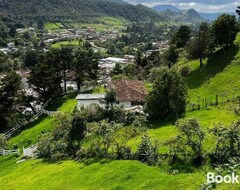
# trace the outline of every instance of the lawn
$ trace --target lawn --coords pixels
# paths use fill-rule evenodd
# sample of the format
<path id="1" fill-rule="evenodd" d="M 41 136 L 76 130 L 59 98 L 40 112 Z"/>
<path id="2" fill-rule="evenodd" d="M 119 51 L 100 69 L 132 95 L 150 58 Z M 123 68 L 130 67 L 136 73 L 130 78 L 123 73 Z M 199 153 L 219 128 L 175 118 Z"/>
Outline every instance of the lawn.
<path id="1" fill-rule="evenodd" d="M 12 156 L 8 157 L 0 158 L 0 168 L 5 170 L 0 170 L 0 182 L 1 190 L 48 190 L 56 190 L 60 189 L 69 190 L 128 190 L 138 189 L 148 190 L 153 189 L 159 190 L 180 189 L 198 189 L 199 185 L 204 181 L 204 175 L 202 172 L 191 174 L 187 174 L 171 175 L 156 167 L 150 167 L 137 161 L 101 161 L 94 163 L 89 162 L 79 163 L 72 161 L 66 161 L 59 163 L 51 164 L 45 163 L 40 160 L 32 160 L 22 163 L 16 164 L 16 158 Z"/>
<path id="2" fill-rule="evenodd" d="M 73 23 L 73 26 L 76 28 L 92 28 L 96 29 L 97 32 L 106 32 L 106 30 L 114 30 L 112 29 L 119 31 L 120 33 L 125 26 L 126 28 L 127 22 L 127 21 L 121 18 L 107 17 L 101 17 L 97 19 L 97 21 L 90 23 Z"/>
<path id="3" fill-rule="evenodd" d="M 83 43 L 78 40 L 72 40 L 70 41 L 65 41 L 59 42 L 52 44 L 51 43 L 51 48 L 59 48 L 63 46 L 76 46 L 83 45 L 81 44 Z"/>
<path id="4" fill-rule="evenodd" d="M 65 27 L 59 22 L 55 23 L 47 22 L 47 24 L 46 22 L 44 26 L 45 30 L 53 31 L 56 30 L 60 30 L 60 27 Z"/>

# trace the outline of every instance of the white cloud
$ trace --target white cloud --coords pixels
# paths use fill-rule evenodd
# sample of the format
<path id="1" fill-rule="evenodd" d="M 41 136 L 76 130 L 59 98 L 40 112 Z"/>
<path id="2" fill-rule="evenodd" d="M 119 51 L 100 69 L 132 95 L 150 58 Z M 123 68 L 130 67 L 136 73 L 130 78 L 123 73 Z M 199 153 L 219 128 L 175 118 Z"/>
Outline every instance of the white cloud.
<path id="1" fill-rule="evenodd" d="M 177 7 L 183 9 L 188 9 L 192 8 L 200 12 L 235 12 L 237 6 L 240 6 L 240 0 L 138 0 L 126 0 L 126 1 L 138 3 L 140 2 L 144 5 L 151 7 L 162 4 L 169 4 Z"/>

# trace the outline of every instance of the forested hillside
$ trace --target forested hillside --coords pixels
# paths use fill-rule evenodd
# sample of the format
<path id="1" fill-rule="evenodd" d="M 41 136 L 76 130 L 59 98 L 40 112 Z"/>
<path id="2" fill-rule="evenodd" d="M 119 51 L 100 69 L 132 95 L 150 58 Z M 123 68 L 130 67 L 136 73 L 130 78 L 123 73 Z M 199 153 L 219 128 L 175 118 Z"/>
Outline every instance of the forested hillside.
<path id="1" fill-rule="evenodd" d="M 102 16 L 107 16 L 122 17 L 130 21 L 134 21 L 157 20 L 166 20 L 156 12 L 152 10 L 141 5 L 136 6 L 120 1 L 106 0 L 108 1 L 96 0 L 67 0 L 69 1 L 61 0 L 44 0 L 40 1 L 36 0 L 0 0 L 0 10 L 3 15 L 6 16 L 23 20 L 42 19 L 48 20 L 65 19 L 71 19 L 77 21 L 82 21 L 91 18 Z"/>

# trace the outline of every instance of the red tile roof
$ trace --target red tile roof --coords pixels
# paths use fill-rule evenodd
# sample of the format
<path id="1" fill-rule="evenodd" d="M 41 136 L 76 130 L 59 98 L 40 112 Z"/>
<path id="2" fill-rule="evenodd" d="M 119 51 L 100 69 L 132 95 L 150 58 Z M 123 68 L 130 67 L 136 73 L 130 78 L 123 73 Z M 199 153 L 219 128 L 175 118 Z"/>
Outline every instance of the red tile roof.
<path id="1" fill-rule="evenodd" d="M 115 89 L 116 91 L 117 100 L 120 101 L 143 101 L 146 97 L 148 93 L 148 92 L 145 86 L 144 85 L 143 81 L 135 80 L 123 80 L 119 81 L 113 81 L 111 85 L 111 87 Z"/>

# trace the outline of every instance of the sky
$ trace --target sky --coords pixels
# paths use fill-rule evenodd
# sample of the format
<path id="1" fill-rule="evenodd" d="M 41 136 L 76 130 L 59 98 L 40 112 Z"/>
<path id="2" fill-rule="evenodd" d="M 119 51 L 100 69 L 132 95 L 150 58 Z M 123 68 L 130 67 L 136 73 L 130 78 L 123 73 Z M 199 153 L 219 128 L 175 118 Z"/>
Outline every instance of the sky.
<path id="1" fill-rule="evenodd" d="M 201 12 L 212 12 L 210 13 L 217 12 L 235 12 L 237 6 L 240 6 L 240 0 L 125 0 L 131 3 L 140 3 L 150 7 L 161 4 L 170 4 L 175 6 L 181 9 L 188 9 L 193 8 L 198 11 Z"/>

